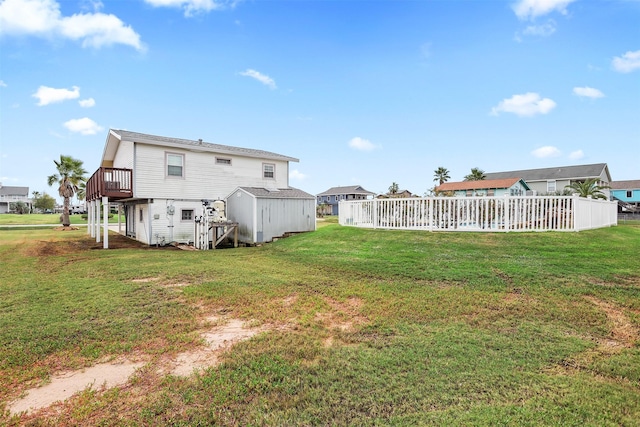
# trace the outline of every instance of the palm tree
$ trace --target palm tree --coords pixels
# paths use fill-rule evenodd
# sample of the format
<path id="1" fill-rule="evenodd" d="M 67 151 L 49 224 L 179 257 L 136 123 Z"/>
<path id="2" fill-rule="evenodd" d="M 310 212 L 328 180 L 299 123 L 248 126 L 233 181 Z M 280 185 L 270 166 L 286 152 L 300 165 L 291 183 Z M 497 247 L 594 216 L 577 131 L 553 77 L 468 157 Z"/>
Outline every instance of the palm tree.
<path id="1" fill-rule="evenodd" d="M 64 199 L 62 218 L 63 226 L 67 227 L 70 226 L 69 211 L 70 200 L 78 190 L 78 186 L 80 182 L 84 181 L 84 175 L 88 172 L 82 167 L 83 162 L 79 160 L 75 159 L 70 156 L 60 155 L 60 161 L 53 160 L 57 169 L 57 173 L 48 177 L 47 182 L 50 187 L 55 183 L 59 184 L 58 193 Z"/>
<path id="2" fill-rule="evenodd" d="M 594 199 L 607 199 L 607 197 L 602 190 L 610 188 L 609 186 L 599 186 L 597 178 L 588 179 L 583 182 L 577 181 L 564 187 L 570 189 L 581 197 L 590 197 Z"/>
<path id="3" fill-rule="evenodd" d="M 483 170 L 476 167 L 471 169 L 471 173 L 467 175 L 464 177 L 464 181 L 476 181 L 483 180 L 487 177 L 486 176 Z"/>
<path id="4" fill-rule="evenodd" d="M 389 193 L 390 195 L 394 195 L 398 193 L 399 189 L 399 187 L 397 183 L 395 182 L 393 182 L 391 186 L 389 188 Z"/>
<path id="5" fill-rule="evenodd" d="M 446 182 L 450 179 L 449 170 L 442 166 L 437 168 L 434 172 L 434 180 L 432 181 L 438 181 L 439 185 L 441 185 L 445 182 Z"/>

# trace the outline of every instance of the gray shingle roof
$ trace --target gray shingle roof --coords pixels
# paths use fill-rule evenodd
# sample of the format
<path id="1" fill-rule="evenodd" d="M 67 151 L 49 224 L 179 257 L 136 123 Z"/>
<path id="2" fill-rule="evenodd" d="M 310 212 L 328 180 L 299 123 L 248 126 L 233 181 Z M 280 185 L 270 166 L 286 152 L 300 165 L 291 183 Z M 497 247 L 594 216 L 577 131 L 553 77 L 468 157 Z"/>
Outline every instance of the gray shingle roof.
<path id="1" fill-rule="evenodd" d="M 607 163 L 599 163 L 595 164 L 583 165 L 566 166 L 525 170 L 489 173 L 485 173 L 486 179 L 500 179 L 514 177 L 518 176 L 522 178 L 527 182 L 540 181 L 551 179 L 561 180 L 562 179 L 586 179 L 600 176 L 607 167 Z M 607 169 L 606 175 L 610 180 L 610 176 Z"/>
<path id="2" fill-rule="evenodd" d="M 276 198 L 299 199 L 310 199 L 315 200 L 314 196 L 301 190 L 292 187 L 280 189 L 268 189 L 260 187 L 239 187 L 243 190 L 257 197 L 262 198 Z"/>
<path id="3" fill-rule="evenodd" d="M 626 180 L 624 181 L 613 181 L 608 184 L 612 188 L 610 189 L 623 190 L 627 190 L 640 189 L 640 180 Z"/>
<path id="4" fill-rule="evenodd" d="M 12 196 L 23 196 L 28 197 L 29 189 L 29 187 L 13 186 L 4 186 L 0 185 L 0 195 L 7 196 L 11 195 Z"/>
<path id="5" fill-rule="evenodd" d="M 317 196 L 354 194 L 374 195 L 375 193 L 366 190 L 362 187 L 358 185 L 353 186 L 333 187 L 323 192 L 318 194 Z"/>
<path id="6" fill-rule="evenodd" d="M 197 148 L 217 153 L 232 154 L 244 156 L 286 161 L 299 162 L 299 159 L 275 153 L 262 150 L 230 146 L 205 142 L 201 141 L 159 136 L 123 130 L 111 129 L 111 131 L 120 136 L 122 140 L 168 146 L 182 146 L 185 148 Z"/>

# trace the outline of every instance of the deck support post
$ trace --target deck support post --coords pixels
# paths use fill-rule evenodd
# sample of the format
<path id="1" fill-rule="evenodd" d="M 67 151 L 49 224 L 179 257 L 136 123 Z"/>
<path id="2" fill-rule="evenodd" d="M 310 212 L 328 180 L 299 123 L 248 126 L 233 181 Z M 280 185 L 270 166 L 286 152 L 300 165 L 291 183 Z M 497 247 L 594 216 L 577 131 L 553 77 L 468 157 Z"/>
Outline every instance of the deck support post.
<path id="1" fill-rule="evenodd" d="M 103 242 L 103 249 L 108 249 L 108 224 L 109 204 L 108 197 L 102 197 L 103 211 L 103 231 L 104 235 Z"/>

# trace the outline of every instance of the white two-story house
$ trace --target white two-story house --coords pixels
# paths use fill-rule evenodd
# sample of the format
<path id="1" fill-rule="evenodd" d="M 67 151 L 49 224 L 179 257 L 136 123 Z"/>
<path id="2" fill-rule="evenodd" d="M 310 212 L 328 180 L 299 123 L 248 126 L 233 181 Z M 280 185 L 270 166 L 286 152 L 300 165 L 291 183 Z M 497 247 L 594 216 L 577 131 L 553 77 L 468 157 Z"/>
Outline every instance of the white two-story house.
<path id="1" fill-rule="evenodd" d="M 201 140 L 190 140 L 158 136 L 122 130 L 111 129 L 107 136 L 100 167 L 87 182 L 87 201 L 104 201 L 106 196 L 109 203 L 118 203 L 124 208 L 126 235 L 149 245 L 165 242 L 189 243 L 194 241 L 194 219 L 203 212 L 203 200 L 213 201 L 222 200 L 239 187 L 253 187 L 274 190 L 289 188 L 289 162 L 299 162 L 296 158 L 265 151 L 208 143 Z M 309 230 L 288 230 L 293 232 Z"/>

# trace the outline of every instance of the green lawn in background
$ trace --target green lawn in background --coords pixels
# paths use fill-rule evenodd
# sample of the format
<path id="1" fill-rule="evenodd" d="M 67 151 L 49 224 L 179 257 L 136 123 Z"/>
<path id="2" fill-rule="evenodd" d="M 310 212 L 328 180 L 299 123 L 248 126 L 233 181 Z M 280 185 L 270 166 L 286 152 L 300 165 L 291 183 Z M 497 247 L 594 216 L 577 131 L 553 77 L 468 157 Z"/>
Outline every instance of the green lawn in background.
<path id="1" fill-rule="evenodd" d="M 193 252 L 136 247 L 98 250 L 84 231 L 0 230 L 0 404 L 6 404 L 32 385 L 40 384 L 57 372 L 87 366 L 109 358 L 146 355 L 150 361 L 129 386 L 101 392 L 89 389 L 65 403 L 61 410 L 21 417 L 4 415 L 0 421 L 9 425 L 282 425 L 587 426 L 638 426 L 640 409 L 640 225 L 632 224 L 577 233 L 439 233 L 359 229 L 339 226 L 329 217 L 314 232 L 301 234 L 258 247 Z M 202 318 L 212 315 L 231 316 L 264 328 L 264 332 L 226 352 L 218 366 L 187 378 L 161 374 L 152 366 L 163 357 L 198 346 Z"/>
<path id="2" fill-rule="evenodd" d="M 11 225 L 56 225 L 60 224 L 60 214 L 0 214 L 0 227 Z M 76 225 L 87 224 L 87 219 L 86 215 L 74 214 L 69 216 L 72 225 Z M 109 223 L 118 223 L 118 214 L 112 214 L 109 218 Z M 124 216 L 121 215 L 121 222 L 124 223 Z"/>

